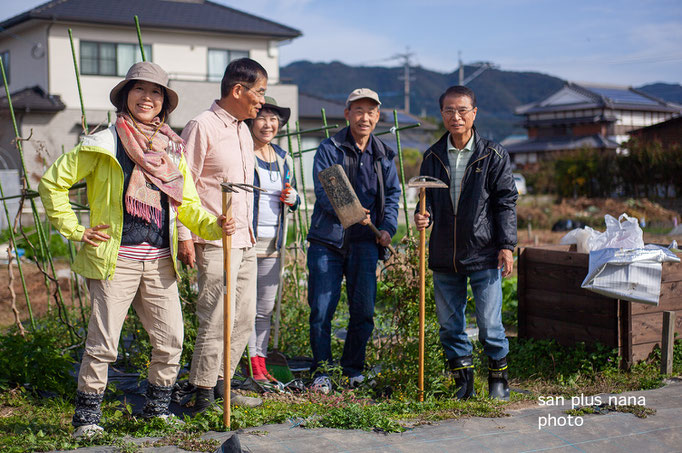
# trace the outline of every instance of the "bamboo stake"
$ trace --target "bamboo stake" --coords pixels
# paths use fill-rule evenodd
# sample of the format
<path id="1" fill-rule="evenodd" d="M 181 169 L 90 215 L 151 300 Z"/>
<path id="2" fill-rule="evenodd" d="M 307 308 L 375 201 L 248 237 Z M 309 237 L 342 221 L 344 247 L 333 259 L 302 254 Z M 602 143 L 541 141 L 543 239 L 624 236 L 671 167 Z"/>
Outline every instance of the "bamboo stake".
<path id="1" fill-rule="evenodd" d="M 403 160 L 403 156 L 400 138 L 399 125 L 397 115 L 397 110 L 393 109 L 394 123 L 394 129 L 396 138 L 397 148 L 399 160 L 401 180 L 402 192 L 406 225 L 407 234 L 408 238 L 411 238 L 411 231 L 408 212 L 405 183 L 405 176 Z"/>
<path id="2" fill-rule="evenodd" d="M 301 223 L 301 209 L 299 207 L 294 214 L 293 218 L 294 222 L 295 245 L 294 252 L 294 268 L 295 284 L 294 286 L 297 300 L 300 300 L 299 281 L 299 262 L 298 258 L 299 246 L 305 251 L 304 244 L 305 238 L 303 237 Z M 286 128 L 286 134 L 289 152 L 293 155 L 292 134 L 289 133 L 289 126 L 287 123 Z M 290 169 L 292 173 L 292 178 L 296 179 L 295 163 L 292 162 L 292 168 Z"/>
<path id="3" fill-rule="evenodd" d="M 72 34 L 72 31 L 69 27 L 68 31 L 68 35 L 70 40 L 71 49 L 76 78 L 78 90 L 80 104 L 82 117 L 81 118 L 81 123 L 83 132 L 87 135 L 87 123 L 82 94 L 82 91 L 80 81 L 80 75 L 76 55 Z"/>
<path id="4" fill-rule="evenodd" d="M 35 330 L 36 326 L 33 314 L 28 291 L 22 267 L 21 261 L 17 255 L 17 265 L 19 272 L 30 321 L 32 329 Z M 2 58 L 0 58 L 0 70 L 2 75 L 4 86 L 8 101 L 8 106 L 13 125 L 15 136 L 19 137 L 18 129 L 17 127 L 12 104 L 3 62 Z M 7 220 L 11 247 L 16 251 L 17 249 L 13 226 L 6 203 L 2 184 L 0 181 L 0 195 L 2 199 L 5 215 Z M 20 148 L 20 150 L 20 154 L 23 168 L 23 153 Z M 17 147 L 21 148 L 21 141 L 17 139 Z M 21 216 L 21 211 L 17 214 Z"/>
<path id="5" fill-rule="evenodd" d="M 298 121 L 296 121 L 296 132 L 297 142 L 299 153 L 300 181 L 302 189 L 304 203 L 305 215 L 305 223 L 306 227 L 305 232 L 307 233 L 310 229 L 308 218 L 309 214 L 305 183 L 304 172 L 303 157 L 300 153 L 301 148 L 302 150 L 301 141 L 301 134 Z"/>
<path id="6" fill-rule="evenodd" d="M 142 61 L 146 61 L 146 58 L 143 44 L 141 36 L 141 33 L 139 21 L 137 14 L 134 17 L 139 45 L 141 53 Z"/>

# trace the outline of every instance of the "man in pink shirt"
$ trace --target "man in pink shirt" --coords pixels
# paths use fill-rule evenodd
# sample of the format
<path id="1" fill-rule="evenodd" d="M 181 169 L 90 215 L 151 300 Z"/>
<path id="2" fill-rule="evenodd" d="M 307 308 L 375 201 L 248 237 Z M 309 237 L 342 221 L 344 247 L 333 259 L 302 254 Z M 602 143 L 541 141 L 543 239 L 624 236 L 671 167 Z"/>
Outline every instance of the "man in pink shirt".
<path id="1" fill-rule="evenodd" d="M 265 101 L 264 97 L 267 87 L 267 72 L 259 63 L 246 57 L 230 62 L 221 81 L 221 98 L 187 124 L 181 135 L 186 142 L 186 158 L 203 205 L 211 214 L 220 215 L 222 210 L 222 196 L 220 183 L 224 181 L 252 184 L 254 172 L 253 143 L 249 129 L 243 121 L 255 117 Z M 223 272 L 222 243 L 218 241 L 207 241 L 182 228 L 179 232 L 180 241 L 178 255 L 182 262 L 190 267 L 197 265 L 199 290 L 196 313 L 199 325 L 192 360 L 189 382 L 196 387 L 195 412 L 202 412 L 214 402 L 214 388 L 218 389 L 218 396 L 223 398 L 222 391 L 223 349 Z M 231 267 L 232 291 L 230 295 L 233 317 L 230 374 L 233 375 L 253 329 L 256 312 L 257 264 L 253 228 L 253 194 L 242 190 L 232 195 L 232 208 L 236 231 L 232 236 Z M 261 399 L 232 394 L 231 402 L 236 405 L 255 406 L 261 404 Z"/>

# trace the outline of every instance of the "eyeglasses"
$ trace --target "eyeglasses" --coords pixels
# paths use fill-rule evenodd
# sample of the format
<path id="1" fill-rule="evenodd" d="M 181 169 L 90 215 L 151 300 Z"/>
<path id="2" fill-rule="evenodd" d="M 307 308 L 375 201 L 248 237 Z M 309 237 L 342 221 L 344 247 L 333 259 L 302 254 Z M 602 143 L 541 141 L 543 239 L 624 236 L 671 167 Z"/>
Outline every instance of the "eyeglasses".
<path id="1" fill-rule="evenodd" d="M 464 108 L 456 109 L 452 108 L 448 108 L 444 109 L 441 111 L 444 116 L 451 117 L 455 115 L 455 114 L 459 114 L 460 117 L 463 117 L 467 115 L 467 114 L 475 109 L 475 107 L 473 107 L 469 109 Z"/>
<path id="2" fill-rule="evenodd" d="M 266 90 L 262 88 L 256 91 L 249 87 L 243 84 L 239 83 L 239 85 L 245 88 L 253 93 L 259 97 L 264 98 L 266 94 Z"/>

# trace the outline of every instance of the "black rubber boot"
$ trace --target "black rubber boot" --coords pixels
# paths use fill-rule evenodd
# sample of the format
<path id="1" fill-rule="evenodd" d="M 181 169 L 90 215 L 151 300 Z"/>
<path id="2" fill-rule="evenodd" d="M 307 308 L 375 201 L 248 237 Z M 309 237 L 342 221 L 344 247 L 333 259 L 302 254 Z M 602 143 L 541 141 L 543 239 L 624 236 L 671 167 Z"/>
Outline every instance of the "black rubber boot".
<path id="1" fill-rule="evenodd" d="M 456 398 L 461 400 L 465 400 L 475 396 L 474 379 L 474 368 L 472 356 L 466 356 L 448 360 L 450 369 L 454 376 L 456 385 L 457 385 Z"/>
<path id="2" fill-rule="evenodd" d="M 217 399 L 224 399 L 225 394 L 224 393 L 224 380 L 222 379 L 218 379 L 216 386 L 214 388 L 214 398 Z"/>
<path id="3" fill-rule="evenodd" d="M 491 398 L 500 399 L 505 401 L 509 400 L 508 370 L 506 357 L 498 360 L 493 360 L 489 358 L 489 375 L 488 379 L 489 389 L 489 394 Z"/>
<path id="4" fill-rule="evenodd" d="M 89 393 L 77 391 L 75 402 L 75 409 L 71 424 L 75 427 L 87 425 L 98 425 L 101 417 L 101 408 L 100 408 L 103 397 L 103 393 Z"/>
<path id="5" fill-rule="evenodd" d="M 166 417 L 171 416 L 168 408 L 171 400 L 171 396 L 173 388 L 172 386 L 157 386 L 150 383 L 147 384 L 146 401 L 142 414 L 143 418 Z"/>
<path id="6" fill-rule="evenodd" d="M 203 412 L 213 405 L 215 401 L 214 394 L 214 388 L 205 389 L 203 388 L 197 388 L 195 394 L 195 402 L 194 406 L 193 413 L 196 414 Z"/>

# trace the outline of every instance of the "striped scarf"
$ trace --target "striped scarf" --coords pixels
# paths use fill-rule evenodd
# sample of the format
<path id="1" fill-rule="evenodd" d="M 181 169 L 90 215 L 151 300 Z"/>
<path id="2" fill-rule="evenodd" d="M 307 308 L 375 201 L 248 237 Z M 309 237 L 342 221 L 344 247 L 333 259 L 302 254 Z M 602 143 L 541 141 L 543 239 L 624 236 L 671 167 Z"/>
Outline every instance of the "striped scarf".
<path id="1" fill-rule="evenodd" d="M 184 151 L 184 144 L 181 138 L 166 124 L 157 118 L 150 124 L 144 124 L 136 121 L 126 113 L 120 113 L 117 118 L 115 126 L 126 153 L 135 164 L 125 196 L 126 209 L 129 214 L 141 218 L 150 223 L 154 222 L 160 228 L 162 224 L 161 192 L 166 194 L 172 207 L 181 205 L 184 179 L 182 174 L 170 158 L 169 154 L 181 155 Z M 153 186 L 159 189 L 154 191 Z"/>

